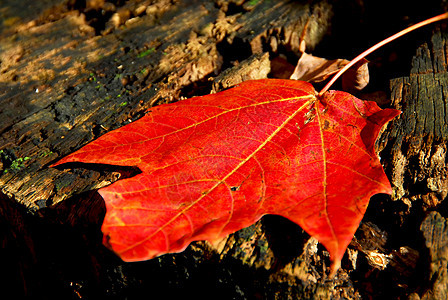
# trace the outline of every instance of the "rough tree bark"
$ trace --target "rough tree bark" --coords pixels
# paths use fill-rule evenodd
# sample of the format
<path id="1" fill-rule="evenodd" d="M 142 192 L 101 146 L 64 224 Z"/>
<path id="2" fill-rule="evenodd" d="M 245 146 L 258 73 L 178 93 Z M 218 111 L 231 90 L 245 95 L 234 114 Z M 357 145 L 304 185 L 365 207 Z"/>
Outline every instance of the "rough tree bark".
<path id="1" fill-rule="evenodd" d="M 402 298 L 445 299 L 447 287 L 447 194 L 446 141 L 448 133 L 447 74 L 447 30 L 441 25 L 432 36 L 433 27 L 416 36 L 416 42 L 406 42 L 408 55 L 418 48 L 409 77 L 410 61 L 406 61 L 399 71 L 402 76 L 391 81 L 391 102 L 383 104 L 403 110 L 403 114 L 384 131 L 378 144 L 385 167 L 394 187 L 394 196 L 375 196 L 343 262 L 342 268 L 333 281 L 326 277 L 329 258 L 325 250 L 297 226 L 280 217 L 268 216 L 253 225 L 230 236 L 217 245 L 201 242 L 194 243 L 182 253 L 166 255 L 147 262 L 123 263 L 101 244 L 100 226 L 105 211 L 104 204 L 96 189 L 124 176 L 132 176 L 133 169 L 74 165 L 69 170 L 48 168 L 49 164 L 105 133 L 139 118 L 151 106 L 221 90 L 245 80 L 270 77 L 282 77 L 297 59 L 300 34 L 308 21 L 306 40 L 308 51 L 317 50 L 331 58 L 352 47 L 356 50 L 370 44 L 369 38 L 354 40 L 349 44 L 335 22 L 359 12 L 358 20 L 368 23 L 376 8 L 354 1 L 331 4 L 326 1 L 192 1 L 104 1 L 53 0 L 41 2 L 31 11 L 8 4 L 0 34 L 0 173 L 0 239 L 2 243 L 0 259 L 4 266 L 0 282 L 6 291 L 11 289 L 16 295 L 38 298 L 104 298 L 131 299 L 162 292 L 165 298 L 190 295 L 197 298 L 248 299 L 334 299 Z M 403 48 L 397 45 L 397 50 L 381 53 L 381 57 L 400 55 Z M 402 22 L 388 29 L 391 33 L 409 24 Z M 378 56 L 372 65 L 379 70 L 384 62 Z M 328 42 L 343 41 L 337 48 L 330 48 Z M 377 83 L 372 89 L 384 87 Z"/>
<path id="2" fill-rule="evenodd" d="M 428 291 L 420 290 L 421 299 L 447 299 L 448 282 L 447 271 L 447 236 L 446 199 L 448 192 L 447 150 L 448 130 L 448 79 L 447 58 L 448 52 L 446 47 L 448 36 L 447 31 L 438 27 L 429 39 L 418 48 L 415 56 L 412 61 L 412 67 L 409 77 L 397 78 L 391 81 L 392 99 L 395 107 L 403 111 L 402 116 L 393 122 L 383 137 L 388 141 L 383 153 L 392 159 L 386 163 L 391 175 L 391 181 L 394 188 L 392 200 L 403 204 L 395 213 L 400 213 L 400 232 L 406 236 L 399 243 L 410 242 L 405 240 L 413 237 L 417 240 L 423 239 L 426 248 L 424 252 L 418 250 L 423 257 L 419 263 L 429 263 L 429 268 L 425 265 L 425 279 L 428 283 Z M 414 246 L 408 246 L 422 248 L 420 243 L 414 241 Z M 421 235 L 416 229 L 420 228 Z M 413 298 L 417 299 L 416 293 Z"/>

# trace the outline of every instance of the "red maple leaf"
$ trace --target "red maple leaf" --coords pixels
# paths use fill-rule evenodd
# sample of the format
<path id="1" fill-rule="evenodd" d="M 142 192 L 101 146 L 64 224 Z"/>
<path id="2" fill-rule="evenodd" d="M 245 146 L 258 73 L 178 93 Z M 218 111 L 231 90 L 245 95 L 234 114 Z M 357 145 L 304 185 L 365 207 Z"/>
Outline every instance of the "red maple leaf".
<path id="1" fill-rule="evenodd" d="M 311 84 L 301 81 L 267 79 L 247 82 L 220 93 L 194 98 L 152 108 L 146 116 L 135 122 L 108 133 L 61 160 L 56 165 L 71 162 L 94 163 L 138 167 L 142 172 L 136 176 L 118 181 L 98 191 L 106 202 L 107 211 L 102 228 L 105 242 L 125 261 L 137 261 L 146 260 L 165 253 L 182 251 L 190 242 L 197 240 L 216 240 L 252 224 L 266 214 L 275 214 L 283 216 L 298 224 L 312 236 L 316 237 L 330 253 L 335 271 L 366 210 L 370 197 L 377 193 L 391 193 L 391 187 L 374 150 L 374 144 L 382 126 L 400 113 L 393 109 L 380 109 L 374 102 L 362 101 L 345 92 L 331 91 L 319 96 Z"/>

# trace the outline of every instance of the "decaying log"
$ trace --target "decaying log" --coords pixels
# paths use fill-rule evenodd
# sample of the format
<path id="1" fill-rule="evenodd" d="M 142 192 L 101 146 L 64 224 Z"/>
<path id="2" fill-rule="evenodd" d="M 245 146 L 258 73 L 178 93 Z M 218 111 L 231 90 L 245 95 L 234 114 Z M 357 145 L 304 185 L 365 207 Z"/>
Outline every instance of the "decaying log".
<path id="1" fill-rule="evenodd" d="M 421 279 L 428 284 L 413 294 L 414 298 L 420 296 L 424 299 L 445 299 L 448 285 L 448 279 L 446 275 L 446 263 L 442 262 L 447 260 L 445 218 L 439 213 L 446 214 L 446 201 L 448 190 L 447 150 L 448 132 L 448 102 L 447 98 L 448 76 L 447 59 L 448 53 L 446 45 L 448 38 L 447 32 L 439 27 L 428 41 L 419 47 L 413 60 L 409 77 L 397 78 L 391 81 L 392 101 L 394 107 L 403 111 L 402 115 L 390 124 L 382 138 L 387 144 L 381 155 L 387 158 L 385 164 L 391 175 L 391 180 L 394 190 L 391 200 L 402 204 L 396 211 L 397 224 L 400 228 L 397 233 L 406 236 L 414 236 L 413 247 L 420 247 Z M 401 237 L 403 243 L 407 241 Z M 417 232 L 420 227 L 421 233 Z"/>
<path id="2" fill-rule="evenodd" d="M 86 18 L 87 12 L 92 11 L 93 7 L 86 7 L 84 15 L 77 11 L 61 12 L 60 19 L 40 25 L 29 24 L 12 36 L 3 38 L 1 46 L 1 97 L 8 100 L 2 102 L 0 124 L 3 173 L 0 179 L 3 191 L 31 209 L 39 209 L 59 202 L 73 194 L 96 188 L 110 181 L 97 172 L 84 173 L 80 176 L 48 168 L 48 164 L 78 148 L 107 131 L 114 129 L 142 116 L 146 109 L 157 103 L 168 103 L 190 94 L 186 93 L 192 85 L 218 75 L 221 71 L 223 61 L 237 63 L 254 54 L 276 50 L 279 46 L 295 49 L 298 44 L 298 36 L 309 19 L 308 45 L 315 46 L 327 29 L 331 10 L 321 2 L 313 5 L 286 2 L 250 4 L 240 6 L 224 1 L 214 4 L 201 1 L 160 1 L 153 3 L 136 1 L 125 5 L 115 12 L 127 10 L 133 18 L 116 23 L 117 29 L 112 31 L 106 23 L 103 35 L 95 35 L 96 30 Z M 145 13 L 137 14 L 145 7 Z M 229 11 L 236 8 L 241 11 Z"/>

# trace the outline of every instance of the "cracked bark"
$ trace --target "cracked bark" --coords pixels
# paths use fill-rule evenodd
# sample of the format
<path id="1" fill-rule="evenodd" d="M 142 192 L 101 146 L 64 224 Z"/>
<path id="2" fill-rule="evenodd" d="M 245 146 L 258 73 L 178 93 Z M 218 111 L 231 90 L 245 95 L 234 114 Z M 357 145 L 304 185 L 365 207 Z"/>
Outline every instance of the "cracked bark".
<path id="1" fill-rule="evenodd" d="M 447 260 L 445 231 L 446 203 L 448 188 L 447 151 L 448 127 L 448 113 L 447 88 L 448 84 L 447 59 L 448 54 L 446 46 L 448 38 L 446 31 L 439 28 L 432 34 L 432 38 L 419 47 L 413 60 L 409 77 L 397 78 L 391 81 L 392 101 L 395 107 L 403 111 L 402 115 L 390 125 L 384 137 L 388 142 L 386 148 L 381 154 L 393 158 L 386 163 L 386 168 L 390 171 L 394 193 L 391 200 L 404 203 L 401 212 L 401 217 L 402 224 L 414 224 L 420 227 L 421 233 L 414 231 L 414 235 L 419 239 L 423 236 L 424 247 L 420 251 L 422 255 L 421 260 L 431 262 L 424 267 L 427 285 L 422 287 L 420 291 L 411 295 L 415 299 L 445 299 L 448 285 L 448 278 L 446 274 L 446 263 L 442 262 Z"/>

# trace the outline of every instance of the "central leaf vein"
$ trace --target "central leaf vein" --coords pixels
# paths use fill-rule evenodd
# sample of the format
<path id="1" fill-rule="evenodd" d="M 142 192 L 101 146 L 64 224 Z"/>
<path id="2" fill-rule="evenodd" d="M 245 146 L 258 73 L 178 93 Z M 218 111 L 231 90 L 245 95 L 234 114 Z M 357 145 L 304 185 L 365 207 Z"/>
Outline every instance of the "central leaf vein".
<path id="1" fill-rule="evenodd" d="M 144 243 L 166 228 L 169 225 L 189 210 L 206 196 L 220 185 L 224 183 L 231 176 L 247 162 L 252 158 L 269 142 L 299 113 L 311 105 L 316 101 L 316 97 L 313 95 L 303 97 L 297 97 L 289 99 L 290 100 L 296 99 L 311 98 L 303 104 L 280 125 L 273 132 L 250 154 L 244 159 L 233 169 L 228 173 L 219 181 L 213 186 L 209 189 L 207 193 L 203 194 L 196 200 L 191 203 L 166 222 L 155 231 L 149 235 L 139 242 L 132 245 L 121 251 L 125 252 L 139 245 Z M 223 112 L 223 114 L 229 112 L 230 111 Z M 206 119 L 208 120 L 212 118 Z"/>

